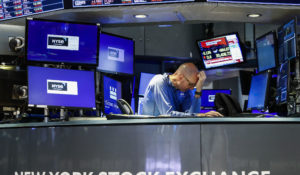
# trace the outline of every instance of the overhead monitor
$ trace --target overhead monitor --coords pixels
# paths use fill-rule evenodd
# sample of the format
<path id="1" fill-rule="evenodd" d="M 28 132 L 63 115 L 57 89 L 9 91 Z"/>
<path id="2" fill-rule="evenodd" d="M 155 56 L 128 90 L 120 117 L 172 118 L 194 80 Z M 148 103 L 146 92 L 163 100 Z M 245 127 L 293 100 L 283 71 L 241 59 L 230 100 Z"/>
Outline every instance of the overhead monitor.
<path id="1" fill-rule="evenodd" d="M 155 75 L 155 74 L 141 72 L 140 76 L 139 91 L 138 95 L 143 96 L 148 85 L 151 80 Z"/>
<path id="2" fill-rule="evenodd" d="M 127 74 L 132 75 L 134 71 L 134 42 L 132 39 L 102 32 L 100 35 L 99 52 L 99 59 L 98 70 L 105 72 L 117 74 Z"/>
<path id="3" fill-rule="evenodd" d="M 277 56 L 277 51 L 276 46 L 277 48 L 276 37 L 276 32 L 272 31 L 260 37 L 255 40 L 256 46 L 257 63 L 258 67 L 258 72 L 259 72 L 277 67 L 277 59 L 276 54 Z"/>
<path id="4" fill-rule="evenodd" d="M 144 4 L 162 3 L 169 3 L 180 2 L 195 1 L 193 0 L 91 0 L 73 0 L 73 4 L 72 4 L 74 8 L 79 7 L 88 7 L 103 6 L 126 5 Z"/>
<path id="5" fill-rule="evenodd" d="M 289 61 L 287 61 L 283 63 L 278 67 L 277 80 L 276 103 L 279 104 L 283 104 L 287 102 L 288 95 L 289 91 L 290 73 L 290 68 Z"/>
<path id="6" fill-rule="evenodd" d="M 29 107 L 39 107 L 43 108 L 48 107 L 78 108 L 85 108 L 96 109 L 95 98 L 95 87 L 94 72 L 90 71 L 73 70 L 65 69 L 48 68 L 42 67 L 28 66 L 28 101 Z"/>
<path id="7" fill-rule="evenodd" d="M 61 9 L 64 9 L 64 0 L 38 0 L 40 1 L 34 0 L 0 0 L 0 21 L 15 18 L 20 17 L 37 14 L 47 12 L 53 11 Z"/>
<path id="8" fill-rule="evenodd" d="M 245 61 L 243 55 L 240 40 L 237 33 L 234 33 L 230 34 L 224 35 L 210 39 L 199 41 L 197 41 L 197 43 L 201 53 L 201 59 L 205 68 L 207 69 L 221 67 L 236 64 L 241 63 Z"/>
<path id="9" fill-rule="evenodd" d="M 297 23 L 297 19 L 296 17 L 279 27 L 277 31 L 278 35 L 278 51 L 279 63 L 281 63 L 291 59 L 296 58 L 297 54 L 297 28 L 296 30 Z"/>
<path id="10" fill-rule="evenodd" d="M 117 114 L 121 114 L 121 112 L 117 104 L 117 100 L 122 98 L 122 83 L 109 77 L 103 75 L 103 79 L 102 77 L 103 83 L 103 87 L 102 91 L 103 97 L 103 110 L 104 114 L 111 114 L 109 113 Z"/>
<path id="11" fill-rule="evenodd" d="M 27 31 L 26 42 L 27 42 L 26 47 L 27 61 L 32 62 L 55 63 L 75 64 L 86 65 L 97 65 L 98 51 L 98 25 L 96 24 L 70 23 L 72 22 L 53 21 L 41 20 L 33 19 L 35 20 L 27 20 L 26 33 Z"/>
<path id="12" fill-rule="evenodd" d="M 299 2 L 295 0 L 206 0 L 209 2 L 220 2 L 237 3 L 243 3 L 260 4 L 266 4 L 283 5 L 300 5 L 300 2 Z"/>
<path id="13" fill-rule="evenodd" d="M 231 95 L 231 89 L 202 89 L 201 92 L 202 92 L 201 99 L 201 107 L 204 109 L 214 109 L 215 107 L 214 102 L 216 93 L 223 93 Z"/>
<path id="14" fill-rule="evenodd" d="M 268 95 L 269 85 L 270 77 L 270 73 L 269 71 L 265 71 L 252 76 L 250 90 L 248 98 L 248 101 L 247 110 L 255 110 L 253 109 L 259 110 L 263 110 L 267 109 Z"/>

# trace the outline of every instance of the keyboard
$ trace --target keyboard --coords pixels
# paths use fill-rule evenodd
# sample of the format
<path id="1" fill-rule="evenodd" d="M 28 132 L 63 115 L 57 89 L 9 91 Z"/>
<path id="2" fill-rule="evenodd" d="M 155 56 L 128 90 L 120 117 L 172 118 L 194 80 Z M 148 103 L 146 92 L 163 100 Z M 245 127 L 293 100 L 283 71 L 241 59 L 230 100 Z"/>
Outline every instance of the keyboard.
<path id="1" fill-rule="evenodd" d="M 265 117 L 265 114 L 253 113 L 240 113 L 238 114 L 234 114 L 230 116 L 225 116 L 228 117 L 234 117 L 249 118 L 256 118 Z"/>

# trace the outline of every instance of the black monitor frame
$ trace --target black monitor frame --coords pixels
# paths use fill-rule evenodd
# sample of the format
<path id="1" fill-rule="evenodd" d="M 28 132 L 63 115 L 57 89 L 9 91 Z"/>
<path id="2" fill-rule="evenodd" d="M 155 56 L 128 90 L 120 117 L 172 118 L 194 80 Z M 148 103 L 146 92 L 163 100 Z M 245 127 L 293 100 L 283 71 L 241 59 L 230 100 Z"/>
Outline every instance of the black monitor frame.
<path id="1" fill-rule="evenodd" d="M 48 64 L 61 65 L 72 65 L 77 66 L 94 67 L 98 66 L 99 60 L 99 41 L 100 25 L 99 23 L 95 23 L 77 22 L 68 21 L 58 20 L 41 19 L 33 18 L 28 18 L 26 19 L 25 36 L 25 64 L 32 65 Z M 66 23 L 75 24 L 92 25 L 96 25 L 97 27 L 97 43 L 96 50 L 97 48 L 96 55 L 96 62 L 95 64 L 77 63 L 64 62 L 48 61 L 40 61 L 28 60 L 28 52 L 27 54 L 28 48 L 28 21 L 32 21 L 30 20 L 39 21 L 51 22 Z"/>
<path id="2" fill-rule="evenodd" d="M 200 40 L 196 40 L 196 47 L 197 47 L 200 54 L 200 63 L 203 68 L 207 70 L 214 69 L 230 67 L 234 67 L 238 66 L 247 62 L 245 51 L 244 45 L 243 45 L 238 32 L 230 32 L 232 33 L 227 33 L 219 35 L 217 35 L 211 38 L 202 39 Z M 221 66 L 209 68 L 206 68 L 204 63 L 203 56 L 201 50 L 199 46 L 199 42 L 203 42 L 203 41 L 215 39 L 220 37 L 224 37 L 228 35 L 231 35 L 234 34 L 236 35 L 238 39 L 241 52 L 243 58 L 243 62 L 239 63 L 235 63 Z"/>
<path id="3" fill-rule="evenodd" d="M 248 108 L 248 107 L 247 105 L 247 110 L 258 110 L 263 111 L 267 109 L 268 105 L 269 90 L 271 75 L 271 71 L 269 70 L 264 70 L 266 71 L 259 72 L 259 73 L 252 76 L 252 77 L 254 76 L 261 75 L 259 74 L 264 74 L 266 73 L 268 77 L 267 78 L 267 82 L 265 95 L 264 99 L 265 99 L 264 103 L 264 107 L 262 108 L 258 108 L 256 107 L 252 108 Z M 249 93 L 250 95 L 251 88 L 250 86 L 250 90 Z M 251 79 L 251 85 L 252 83 L 252 78 Z M 248 105 L 249 103 L 249 98 L 248 100 Z"/>
<path id="4" fill-rule="evenodd" d="M 257 46 L 257 41 L 263 38 L 264 38 L 269 35 L 272 35 L 274 40 L 274 53 L 275 59 L 274 57 L 275 61 L 274 59 L 275 63 L 275 67 L 269 68 L 270 69 L 274 69 L 279 65 L 278 54 L 277 55 L 278 51 L 278 42 L 276 32 L 277 31 L 273 30 L 269 32 L 264 34 L 256 39 L 255 42 L 256 53 L 257 63 L 257 68 L 258 72 L 261 72 L 269 69 L 260 70 L 259 67 L 258 57 Z"/>
<path id="5" fill-rule="evenodd" d="M 76 107 L 62 106 L 46 105 L 39 105 L 37 104 L 29 105 L 29 92 L 28 94 L 27 103 L 29 108 L 36 108 L 53 109 L 82 109 L 93 110 L 97 110 L 96 93 L 96 72 L 94 71 L 90 71 L 88 72 L 93 72 L 94 74 L 94 84 L 95 98 L 94 96 L 95 100 L 95 108 L 81 107 Z M 29 85 L 28 87 L 29 81 L 29 77 L 28 73 L 29 73 L 27 70 L 27 76 L 28 82 L 27 86 L 28 88 L 28 93 L 29 91 Z M 30 66 L 33 67 L 40 67 L 42 68 L 41 66 Z M 72 69 L 63 69 L 66 70 L 74 70 Z M 48 67 L 43 67 L 43 68 L 47 68 Z M 54 69 L 58 69 L 56 68 L 51 68 Z"/>
<path id="6" fill-rule="evenodd" d="M 98 40 L 98 63 L 96 68 L 99 72 L 112 74 L 116 75 L 125 76 L 133 76 L 135 71 L 135 40 L 132 38 L 127 37 L 114 34 L 101 31 L 100 31 L 99 35 Z M 117 37 L 133 41 L 133 70 L 132 74 L 125 73 L 112 71 L 108 70 L 106 70 L 98 69 L 100 61 L 100 46 L 101 48 L 100 43 L 101 36 L 100 35 L 103 34 L 104 34 Z"/>

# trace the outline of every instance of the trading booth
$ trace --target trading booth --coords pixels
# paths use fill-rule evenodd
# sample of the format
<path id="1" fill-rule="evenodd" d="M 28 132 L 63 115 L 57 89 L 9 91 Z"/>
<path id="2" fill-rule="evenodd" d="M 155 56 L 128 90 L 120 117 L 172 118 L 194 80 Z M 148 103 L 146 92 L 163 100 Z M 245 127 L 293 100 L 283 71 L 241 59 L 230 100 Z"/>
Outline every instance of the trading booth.
<path id="1" fill-rule="evenodd" d="M 239 32 L 226 32 L 217 35 L 205 33 L 202 39 L 196 38 L 193 43 L 199 52 L 199 58 L 192 58 L 192 51 L 187 59 L 173 58 L 163 59 L 153 56 L 141 56 L 136 54 L 138 40 L 124 35 L 107 32 L 100 23 L 95 23 L 39 18 L 34 18 L 34 15 L 52 11 L 99 7 L 141 5 L 152 3 L 178 3 L 182 0 L 122 0 L 24 1 L 0 1 L 0 21 L 13 20 L 24 16 L 33 18 L 26 18 L 24 27 L 4 26 L 0 23 L 0 31 L 9 35 L 0 39 L 0 44 L 7 41 L 7 47 L 0 47 L 0 151 L 0 174 L 15 175 L 267 175 L 300 174 L 300 158 L 298 133 L 300 133 L 300 88 L 299 37 L 297 30 L 297 17 L 288 19 L 274 30 L 269 30 L 254 38 L 253 47 L 243 42 Z M 166 72 L 172 74 L 180 64 L 191 61 L 201 70 L 208 72 L 246 67 L 247 73 L 239 71 L 238 83 L 233 84 L 228 80 L 222 80 L 223 73 L 214 85 L 206 85 L 202 90 L 200 112 L 205 113 L 212 110 L 220 112 L 225 117 L 197 117 L 193 115 L 173 116 L 169 113 L 157 116 L 143 114 L 143 101 L 148 84 L 155 75 Z M 254 52 L 254 64 L 249 64 L 249 52 Z M 235 94 L 243 94 L 246 98 L 237 98 Z M 221 1 L 207 0 L 207 4 Z M 244 91 L 239 93 L 234 86 Z M 294 3 L 288 0 L 289 5 Z M 15 54 L 6 55 L 11 52 Z"/>

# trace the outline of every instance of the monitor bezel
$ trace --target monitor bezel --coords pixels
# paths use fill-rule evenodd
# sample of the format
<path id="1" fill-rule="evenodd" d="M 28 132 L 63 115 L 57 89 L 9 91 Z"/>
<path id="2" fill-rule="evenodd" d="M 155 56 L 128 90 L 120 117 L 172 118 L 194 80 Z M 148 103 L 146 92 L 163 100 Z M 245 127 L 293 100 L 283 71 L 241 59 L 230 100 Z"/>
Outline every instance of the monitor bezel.
<path id="1" fill-rule="evenodd" d="M 105 113 L 104 96 L 104 77 L 106 77 L 114 80 L 115 81 L 119 82 L 121 85 L 121 98 L 123 98 L 123 93 L 122 88 L 123 90 L 123 85 L 122 81 L 117 80 L 111 76 L 108 75 L 110 74 L 101 73 L 100 77 L 100 81 L 101 87 L 100 86 L 101 92 L 101 94 L 100 92 L 102 100 L 101 101 L 102 105 L 101 103 L 101 107 L 100 107 L 102 112 L 105 116 L 109 114 Z"/>
<path id="2" fill-rule="evenodd" d="M 203 89 L 201 90 L 203 95 L 203 91 L 207 91 L 216 90 L 216 91 L 229 90 L 230 92 L 229 96 L 230 95 L 232 95 L 232 89 L 228 88 L 230 89 Z M 208 107 L 202 106 L 202 103 L 201 106 L 201 110 L 202 108 L 209 109 L 214 109 L 214 107 Z M 202 96 L 200 97 L 201 99 L 202 102 Z M 221 92 L 216 92 L 219 93 Z"/>
<path id="3" fill-rule="evenodd" d="M 25 35 L 25 64 L 32 65 L 46 64 L 61 65 L 67 65 L 91 67 L 97 67 L 97 66 L 99 62 L 99 42 L 100 24 L 98 23 L 78 22 L 70 21 L 59 20 L 32 18 L 26 18 Z M 29 21 L 37 21 L 48 22 L 65 23 L 76 24 L 87 25 L 96 26 L 97 28 L 97 37 L 96 56 L 96 63 L 91 64 L 87 63 L 83 63 L 77 62 L 79 63 L 72 62 L 68 62 L 50 61 L 46 61 L 38 60 L 40 61 L 34 60 L 28 60 L 28 31 Z"/>
<path id="4" fill-rule="evenodd" d="M 277 48 L 278 64 L 281 64 L 285 62 L 285 61 L 294 60 L 292 59 L 297 59 L 298 55 L 297 50 L 298 46 L 297 35 L 298 34 L 297 29 L 297 16 L 294 16 L 294 17 L 287 21 L 277 28 L 276 32 L 277 34 L 277 40 L 278 40 L 277 44 Z M 279 41 L 278 32 L 281 28 L 282 30 L 284 26 L 292 21 L 293 20 L 295 20 L 294 24 L 295 38 L 296 55 L 295 57 L 287 59 L 285 57 L 284 60 L 281 62 L 280 63 L 279 56 Z"/>
<path id="5" fill-rule="evenodd" d="M 241 39 L 238 32 L 230 32 L 232 33 L 227 33 L 219 35 L 217 35 L 211 38 L 208 38 L 200 40 L 196 40 L 196 44 L 199 52 L 200 54 L 200 62 L 202 66 L 205 70 L 216 69 L 220 68 L 233 67 L 237 67 L 242 64 L 245 64 L 247 61 L 245 53 L 243 44 L 242 43 Z M 239 45 L 243 59 L 243 62 L 238 63 L 234 63 L 221 66 L 214 67 L 208 68 L 206 68 L 203 57 L 201 49 L 199 45 L 199 42 L 203 42 L 205 41 L 214 39 L 228 36 L 229 35 L 233 35 L 231 34 L 235 34 L 237 37 Z"/>
<path id="6" fill-rule="evenodd" d="M 257 71 L 259 72 L 263 72 L 263 71 L 277 68 L 279 64 L 278 56 L 277 52 L 278 54 L 278 42 L 276 32 L 277 31 L 273 30 L 271 31 L 270 31 L 255 39 L 255 51 L 257 63 Z M 274 41 L 274 53 L 275 59 L 274 57 L 275 61 L 274 59 L 275 63 L 275 66 L 274 67 L 262 70 L 259 69 L 258 55 L 257 48 L 257 41 L 264 38 L 269 35 L 270 35 L 272 34 Z"/>
<path id="7" fill-rule="evenodd" d="M 269 93 L 270 88 L 268 87 L 270 86 L 271 72 L 270 70 L 267 70 L 260 72 L 256 74 L 251 77 L 251 81 L 249 93 L 250 95 L 252 81 L 252 77 L 255 76 L 262 74 L 265 74 L 266 72 L 267 76 L 267 82 L 265 95 L 264 100 L 265 98 L 264 102 L 264 106 L 261 108 L 253 107 L 255 108 L 249 108 L 249 103 L 247 105 L 247 110 L 256 110 L 265 111 L 267 109 Z M 249 102 L 249 98 L 248 97 L 248 102 Z"/>
<path id="8" fill-rule="evenodd" d="M 100 30 L 98 41 L 98 63 L 96 67 L 96 68 L 99 72 L 112 74 L 115 75 L 126 76 L 130 76 L 134 75 L 135 69 L 135 40 L 132 38 L 127 37 L 118 35 L 116 34 L 109 33 L 101 31 Z M 132 59 L 133 65 L 133 69 L 131 75 L 130 73 L 118 72 L 113 71 L 105 70 L 99 68 L 100 66 L 99 67 L 100 61 L 100 46 L 101 48 L 100 44 L 101 34 L 104 34 L 112 36 L 117 37 L 124 39 L 131 40 L 133 43 L 133 61 Z"/>
<path id="9" fill-rule="evenodd" d="M 29 103 L 29 71 L 27 71 L 27 84 L 28 90 L 27 107 L 30 108 L 36 108 L 53 109 L 82 109 L 93 110 L 97 110 L 96 93 L 96 72 L 94 71 L 79 70 L 75 70 L 76 71 L 80 71 L 93 72 L 94 76 L 94 89 L 95 97 L 94 95 L 95 102 L 95 106 L 94 108 L 86 107 L 67 106 L 62 106 L 48 105 L 30 104 Z M 33 66 L 31 65 L 27 67 L 29 67 L 49 68 L 51 67 L 49 67 Z M 65 70 L 72 70 L 74 71 L 74 69 L 62 69 Z M 51 68 L 52 69 L 59 69 L 57 68 Z"/>

